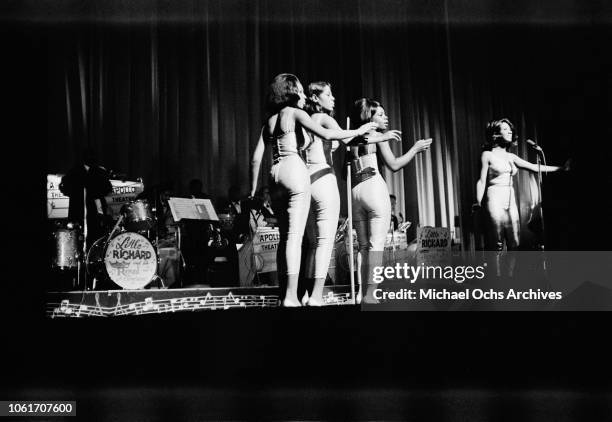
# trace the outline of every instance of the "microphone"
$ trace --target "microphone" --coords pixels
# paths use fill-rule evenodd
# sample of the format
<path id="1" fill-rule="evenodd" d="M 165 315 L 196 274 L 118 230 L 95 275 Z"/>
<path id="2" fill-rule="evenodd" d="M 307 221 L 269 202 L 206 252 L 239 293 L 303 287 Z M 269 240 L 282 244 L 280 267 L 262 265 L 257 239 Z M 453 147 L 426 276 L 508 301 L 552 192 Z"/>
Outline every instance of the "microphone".
<path id="1" fill-rule="evenodd" d="M 533 147 L 534 149 L 538 151 L 542 151 L 542 148 L 536 143 L 532 140 L 531 139 L 527 139 L 525 142 L 529 145 Z"/>

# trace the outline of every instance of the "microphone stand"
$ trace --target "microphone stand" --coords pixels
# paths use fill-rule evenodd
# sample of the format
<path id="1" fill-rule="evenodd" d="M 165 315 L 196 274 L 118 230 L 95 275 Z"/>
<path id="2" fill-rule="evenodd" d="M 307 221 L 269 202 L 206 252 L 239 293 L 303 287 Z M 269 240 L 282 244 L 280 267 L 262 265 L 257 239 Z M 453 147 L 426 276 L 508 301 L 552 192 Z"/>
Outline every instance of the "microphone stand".
<path id="1" fill-rule="evenodd" d="M 87 190 L 85 186 L 83 189 L 83 244 L 82 253 L 83 259 L 86 265 L 87 260 L 88 235 L 87 210 Z M 83 290 L 89 290 L 87 285 L 88 281 L 88 276 L 86 266 L 84 264 L 83 283 Z M 79 266 L 78 271 L 78 277 L 77 284 L 81 284 L 80 275 L 81 269 Z M 92 289 L 95 289 L 95 277 L 94 282 Z"/>
<path id="2" fill-rule="evenodd" d="M 348 223 L 347 228 L 349 239 L 349 268 L 351 292 L 351 304 L 356 305 L 354 272 L 354 261 L 353 238 L 352 199 L 351 165 L 350 155 L 351 151 L 351 146 L 346 146 L 346 154 L 350 154 L 346 161 L 347 165 L 346 189 L 347 193 L 347 217 Z M 347 122 L 346 129 L 350 130 L 350 118 L 347 117 Z M 358 275 L 358 279 L 360 279 L 360 272 Z M 364 280 L 360 280 L 362 284 Z M 363 286 L 362 291 L 363 293 Z"/>
<path id="3" fill-rule="evenodd" d="M 153 278 L 158 279 L 160 283 L 162 288 L 166 288 L 163 278 L 159 274 L 159 267 L 161 262 L 159 242 L 159 234 L 160 226 L 157 214 L 158 208 L 162 206 L 159 202 L 159 190 L 157 186 L 154 186 L 153 189 L 154 200 L 152 217 L 154 222 L 153 225 L 155 228 L 155 248 L 157 255 L 157 267 L 155 276 Z M 164 220 L 161 224 L 165 224 Z"/>
<path id="4" fill-rule="evenodd" d="M 540 250 L 542 251 L 542 261 L 546 286 L 547 290 L 550 288 L 548 276 L 547 259 L 546 255 L 545 242 L 545 224 L 543 212 L 543 202 L 542 189 L 541 187 L 542 183 L 541 160 L 540 155 L 543 154 L 543 150 L 538 146 L 536 141 L 535 145 L 536 153 L 536 161 L 538 169 L 537 173 L 538 175 L 537 179 L 538 195 L 540 200 L 540 204 L 539 211 L 542 229 Z"/>

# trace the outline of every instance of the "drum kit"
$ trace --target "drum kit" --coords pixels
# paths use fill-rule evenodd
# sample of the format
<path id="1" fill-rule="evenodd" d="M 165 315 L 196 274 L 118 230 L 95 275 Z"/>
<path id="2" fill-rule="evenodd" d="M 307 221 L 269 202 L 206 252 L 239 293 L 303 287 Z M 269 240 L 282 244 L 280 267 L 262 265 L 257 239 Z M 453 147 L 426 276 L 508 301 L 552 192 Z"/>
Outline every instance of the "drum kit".
<path id="1" fill-rule="evenodd" d="M 53 233 L 51 267 L 56 273 L 67 275 L 71 280 L 72 288 L 88 289 L 110 289 L 114 288 L 131 289 L 142 289 L 156 281 L 163 287 L 167 287 L 158 273 L 159 256 L 158 247 L 160 243 L 157 232 L 157 219 L 147 200 L 140 199 L 131 201 L 122 207 L 120 217 L 112 229 L 108 233 L 92 242 L 87 242 L 89 247 L 84 251 L 82 229 L 78 224 L 72 223 L 57 224 Z"/>

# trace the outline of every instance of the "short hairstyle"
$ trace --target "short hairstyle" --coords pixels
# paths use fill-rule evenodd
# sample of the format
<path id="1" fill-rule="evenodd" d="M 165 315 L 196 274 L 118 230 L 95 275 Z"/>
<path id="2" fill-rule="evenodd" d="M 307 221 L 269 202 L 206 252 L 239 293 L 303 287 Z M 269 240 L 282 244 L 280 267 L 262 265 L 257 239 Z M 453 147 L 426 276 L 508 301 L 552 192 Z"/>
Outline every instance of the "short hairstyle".
<path id="1" fill-rule="evenodd" d="M 517 142 L 516 141 L 517 137 L 514 130 L 514 126 L 511 121 L 507 118 L 502 118 L 495 120 L 491 120 L 487 123 L 486 130 L 486 139 L 482 146 L 483 150 L 491 150 L 494 146 L 499 145 L 504 147 L 507 149 L 513 146 L 516 146 Z M 508 124 L 513 133 L 513 140 L 506 144 L 500 144 L 499 140 L 502 138 L 501 131 L 501 125 L 504 123 Z"/>
<path id="2" fill-rule="evenodd" d="M 326 87 L 329 87 L 331 90 L 331 83 L 324 81 L 320 81 L 316 82 L 312 82 L 308 85 L 307 92 L 307 96 L 305 110 L 311 115 L 317 113 L 325 113 L 329 115 L 333 115 L 333 111 L 324 110 L 319 103 L 312 101 L 311 98 L 313 95 L 318 96 L 323 92 Z"/>
<path id="3" fill-rule="evenodd" d="M 269 112 L 272 114 L 276 113 L 286 106 L 290 106 L 295 107 L 300 99 L 298 92 L 298 87 L 299 79 L 294 74 L 282 73 L 275 77 L 269 86 L 268 93 L 267 107 Z"/>
<path id="4" fill-rule="evenodd" d="M 354 102 L 350 115 L 351 121 L 351 126 L 355 128 L 360 126 L 371 121 L 372 116 L 376 113 L 377 109 L 383 105 L 379 102 L 368 98 L 362 98 Z"/>
<path id="5" fill-rule="evenodd" d="M 393 199 L 397 199 L 395 195 L 393 194 L 391 194 L 389 195 L 390 199 L 393 198 Z"/>

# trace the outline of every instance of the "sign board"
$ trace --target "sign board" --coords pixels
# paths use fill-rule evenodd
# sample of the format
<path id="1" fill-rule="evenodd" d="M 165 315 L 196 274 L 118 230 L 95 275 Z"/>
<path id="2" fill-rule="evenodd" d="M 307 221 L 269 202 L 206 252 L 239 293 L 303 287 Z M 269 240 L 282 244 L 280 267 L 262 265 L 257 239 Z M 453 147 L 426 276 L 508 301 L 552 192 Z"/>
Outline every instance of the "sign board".
<path id="1" fill-rule="evenodd" d="M 49 174 L 47 177 L 47 215 L 49 219 L 63 219 L 68 218 L 69 197 L 64 195 L 59 189 L 59 186 L 63 175 L 59 174 Z"/>
<path id="2" fill-rule="evenodd" d="M 276 258 L 280 236 L 278 228 L 259 227 L 257 230 L 253 238 L 253 259 L 256 266 L 256 272 L 261 273 L 272 272 L 277 271 Z"/>
<path id="3" fill-rule="evenodd" d="M 141 182 L 114 180 L 110 180 L 112 187 L 112 193 L 105 197 L 108 207 L 108 212 L 116 221 L 119 217 L 122 206 L 135 199 L 144 189 L 144 184 Z M 64 195 L 59 189 L 63 174 L 49 174 L 47 177 L 47 213 L 49 219 L 68 219 L 69 197 Z"/>
<path id="4" fill-rule="evenodd" d="M 402 250 L 408 248 L 407 237 L 405 232 L 395 231 L 391 233 L 387 233 L 385 244 L 385 250 L 389 249 Z"/>
<path id="5" fill-rule="evenodd" d="M 135 200 L 138 195 L 144 191 L 144 184 L 141 182 L 114 180 L 110 180 L 112 187 L 112 193 L 105 197 L 107 204 L 109 213 L 115 221 L 118 219 L 121 213 L 121 209 L 123 206 L 131 201 Z"/>
<path id="6" fill-rule="evenodd" d="M 451 240 L 449 228 L 441 227 L 434 227 L 426 226 L 417 229 L 417 240 L 416 261 L 417 265 L 423 264 L 430 265 L 442 265 L 450 262 L 451 256 Z"/>

